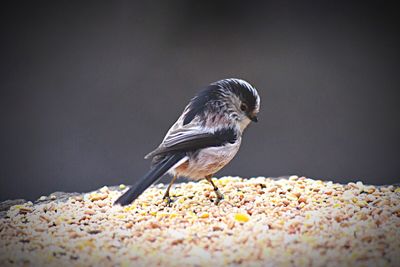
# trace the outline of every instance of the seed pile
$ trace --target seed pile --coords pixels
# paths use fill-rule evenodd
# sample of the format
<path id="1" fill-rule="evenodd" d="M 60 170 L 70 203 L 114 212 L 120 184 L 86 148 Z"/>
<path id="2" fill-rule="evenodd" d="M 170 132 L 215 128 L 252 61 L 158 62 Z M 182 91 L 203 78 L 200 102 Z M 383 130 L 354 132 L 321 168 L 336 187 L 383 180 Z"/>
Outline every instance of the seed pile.
<path id="1" fill-rule="evenodd" d="M 171 191 L 173 202 L 169 207 L 162 200 L 165 186 L 159 185 L 150 188 L 131 205 L 126 207 L 112 206 L 113 201 L 126 189 L 122 184 L 119 189 L 103 188 L 95 192 L 71 197 L 65 202 L 54 200 L 45 203 L 16 205 L 11 207 L 6 216 L 0 220 L 0 266 L 24 265 L 43 266 L 192 266 L 238 266 L 396 266 L 400 252 L 400 188 L 393 186 L 377 187 L 364 185 L 360 182 L 345 185 L 293 176 L 288 179 L 277 180 L 263 177 L 247 179 L 228 177 L 213 180 L 226 198 L 217 205 L 213 203 L 215 196 L 211 186 L 206 181 L 177 184 Z"/>

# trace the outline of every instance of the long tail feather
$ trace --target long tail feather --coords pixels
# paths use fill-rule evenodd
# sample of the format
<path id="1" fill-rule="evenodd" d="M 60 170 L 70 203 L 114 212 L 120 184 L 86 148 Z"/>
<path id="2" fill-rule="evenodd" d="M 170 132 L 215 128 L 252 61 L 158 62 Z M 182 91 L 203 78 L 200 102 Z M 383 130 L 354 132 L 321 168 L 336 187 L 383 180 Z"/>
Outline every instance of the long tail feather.
<path id="1" fill-rule="evenodd" d="M 132 187 L 115 201 L 114 204 L 119 204 L 123 206 L 131 204 L 135 199 L 139 196 L 150 186 L 155 183 L 168 171 L 178 163 L 185 157 L 185 153 L 178 153 L 165 158 L 161 161 L 151 168 L 149 172 L 144 176 L 141 179 L 136 185 Z"/>

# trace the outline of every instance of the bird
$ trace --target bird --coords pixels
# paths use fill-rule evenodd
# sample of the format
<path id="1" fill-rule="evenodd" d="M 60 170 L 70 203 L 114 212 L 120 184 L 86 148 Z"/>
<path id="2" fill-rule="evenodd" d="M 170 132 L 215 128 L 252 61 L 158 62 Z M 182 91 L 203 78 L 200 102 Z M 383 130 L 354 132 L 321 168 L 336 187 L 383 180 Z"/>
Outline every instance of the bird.
<path id="1" fill-rule="evenodd" d="M 152 160 L 150 169 L 135 185 L 131 187 L 113 203 L 123 206 L 129 205 L 136 199 L 149 187 L 160 179 L 166 173 L 170 174 L 172 178 L 162 198 L 167 204 L 171 204 L 170 190 L 177 177 L 183 177 L 197 181 L 205 178 L 211 185 L 216 195 L 215 203 L 219 203 L 224 197 L 218 188 L 212 180 L 213 175 L 230 162 L 238 151 L 241 144 L 243 132 L 251 122 L 257 122 L 260 105 L 260 98 L 256 88 L 243 79 L 229 78 L 214 82 L 203 88 L 192 98 L 177 121 L 173 124 L 158 147 L 144 157 Z"/>

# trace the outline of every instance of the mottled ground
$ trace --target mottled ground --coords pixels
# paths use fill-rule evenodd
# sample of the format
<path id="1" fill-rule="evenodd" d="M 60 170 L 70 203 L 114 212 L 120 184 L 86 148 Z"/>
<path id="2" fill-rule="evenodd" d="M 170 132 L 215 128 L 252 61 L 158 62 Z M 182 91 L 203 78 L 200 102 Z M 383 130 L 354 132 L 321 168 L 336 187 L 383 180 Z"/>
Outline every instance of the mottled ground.
<path id="1" fill-rule="evenodd" d="M 177 184 L 171 191 L 174 202 L 168 207 L 162 200 L 165 186 L 159 185 L 148 189 L 133 205 L 125 207 L 113 206 L 113 201 L 125 191 L 125 186 L 110 188 L 104 187 L 98 191 L 86 194 L 59 194 L 42 198 L 36 203 L 22 203 L 13 206 L 0 218 L 0 266 L 156 266 L 314 266 L 397 266 L 400 253 L 400 189 L 396 186 L 366 186 L 359 182 L 345 185 L 293 176 L 288 179 L 253 178 L 249 179 L 226 177 L 214 180 L 226 198 L 217 205 L 213 202 L 216 196 L 207 182 Z"/>

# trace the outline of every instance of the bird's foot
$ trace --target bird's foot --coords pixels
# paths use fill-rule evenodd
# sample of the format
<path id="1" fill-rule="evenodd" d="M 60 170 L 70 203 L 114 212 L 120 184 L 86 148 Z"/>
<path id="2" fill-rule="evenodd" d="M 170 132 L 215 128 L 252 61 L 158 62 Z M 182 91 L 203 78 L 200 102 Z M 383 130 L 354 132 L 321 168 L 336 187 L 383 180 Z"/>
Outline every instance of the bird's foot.
<path id="1" fill-rule="evenodd" d="M 218 205 L 224 198 L 223 194 L 217 189 L 216 191 L 215 189 L 215 191 L 217 198 L 215 201 L 215 204 Z"/>
<path id="2" fill-rule="evenodd" d="M 173 201 L 172 200 L 170 197 L 171 196 L 164 196 L 163 198 L 163 202 L 167 205 L 165 206 L 171 206 Z"/>

